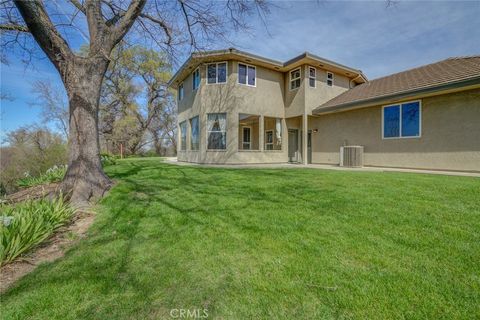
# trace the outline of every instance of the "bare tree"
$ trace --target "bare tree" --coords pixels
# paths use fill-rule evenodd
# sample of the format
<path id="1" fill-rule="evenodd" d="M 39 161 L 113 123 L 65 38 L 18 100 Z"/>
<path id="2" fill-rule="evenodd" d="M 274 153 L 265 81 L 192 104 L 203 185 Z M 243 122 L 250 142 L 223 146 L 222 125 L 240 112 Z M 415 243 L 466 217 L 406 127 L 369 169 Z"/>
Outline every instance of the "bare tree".
<path id="1" fill-rule="evenodd" d="M 52 83 L 46 80 L 39 80 L 34 82 L 32 88 L 33 93 L 36 94 L 36 100 L 32 104 L 40 107 L 42 111 L 42 123 L 53 123 L 57 128 L 63 134 L 65 138 L 68 138 L 68 126 L 69 120 L 68 103 L 65 98 L 63 88 L 59 88 L 52 85 Z"/>
<path id="2" fill-rule="evenodd" d="M 191 47 L 199 49 L 206 40 L 214 40 L 218 37 L 225 37 L 227 26 L 238 28 L 246 27 L 245 18 L 254 13 L 267 11 L 266 1 L 230 0 L 223 2 L 192 0 L 162 1 L 158 0 L 133 0 L 129 1 L 117 0 L 68 0 L 65 5 L 57 5 L 57 1 L 25 0 L 5 0 L 0 2 L 1 29 L 10 35 L 2 34 L 2 44 L 5 48 L 13 45 L 28 52 L 32 52 L 28 39 L 21 35 L 29 34 L 53 64 L 59 73 L 64 84 L 69 100 L 69 138 L 68 171 L 62 183 L 63 191 L 71 191 L 71 202 L 85 205 L 90 199 L 100 197 L 111 185 L 110 179 L 104 174 L 100 159 L 98 127 L 98 114 L 101 85 L 110 62 L 110 53 L 132 28 L 134 33 L 150 40 L 160 47 L 172 51 L 177 46 L 187 42 Z M 67 41 L 69 35 L 73 30 L 89 41 L 88 54 L 84 56 L 74 53 Z M 77 25 L 79 17 L 87 21 L 88 35 Z"/>

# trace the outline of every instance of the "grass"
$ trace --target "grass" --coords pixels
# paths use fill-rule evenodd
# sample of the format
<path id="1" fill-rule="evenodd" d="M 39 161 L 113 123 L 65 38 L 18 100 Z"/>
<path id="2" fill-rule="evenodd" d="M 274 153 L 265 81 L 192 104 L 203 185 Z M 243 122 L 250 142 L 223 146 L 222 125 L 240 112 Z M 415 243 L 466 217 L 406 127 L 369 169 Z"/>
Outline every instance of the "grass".
<path id="1" fill-rule="evenodd" d="M 108 174 L 119 182 L 102 202 L 97 218 L 87 238 L 70 250 L 63 259 L 39 267 L 1 297 L 3 319 L 168 319 L 172 309 L 207 309 L 209 319 L 469 319 L 480 317 L 480 180 L 476 178 L 417 174 L 328 171 L 309 169 L 231 169 L 176 166 L 162 163 L 156 159 L 118 161 L 116 166 L 108 167 Z"/>

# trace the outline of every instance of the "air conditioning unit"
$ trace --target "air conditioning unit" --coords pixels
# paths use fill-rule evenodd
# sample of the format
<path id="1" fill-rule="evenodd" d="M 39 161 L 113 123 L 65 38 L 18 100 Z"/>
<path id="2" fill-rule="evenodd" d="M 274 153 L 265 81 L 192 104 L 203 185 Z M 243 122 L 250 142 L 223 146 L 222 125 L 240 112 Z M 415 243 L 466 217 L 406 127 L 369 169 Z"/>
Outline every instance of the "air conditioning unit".
<path id="1" fill-rule="evenodd" d="M 363 155 L 364 147 L 362 146 L 341 146 L 340 149 L 340 166 L 345 167 L 363 167 Z"/>

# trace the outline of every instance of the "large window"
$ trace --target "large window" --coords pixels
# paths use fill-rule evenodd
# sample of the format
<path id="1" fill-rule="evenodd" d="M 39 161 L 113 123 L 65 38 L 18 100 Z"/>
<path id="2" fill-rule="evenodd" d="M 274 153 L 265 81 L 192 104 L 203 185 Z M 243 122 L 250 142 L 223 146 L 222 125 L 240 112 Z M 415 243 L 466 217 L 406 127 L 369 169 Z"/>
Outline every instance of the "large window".
<path id="1" fill-rule="evenodd" d="M 282 119 L 280 118 L 264 117 L 264 129 L 265 135 L 264 139 L 265 145 L 265 150 L 282 150 Z"/>
<path id="2" fill-rule="evenodd" d="M 179 85 L 178 90 L 178 101 L 181 101 L 183 99 L 184 95 L 184 86 L 183 82 Z"/>
<path id="3" fill-rule="evenodd" d="M 188 122 L 184 121 L 179 124 L 180 128 L 181 140 L 180 146 L 181 150 L 186 150 L 187 145 L 186 141 L 187 137 L 187 123 Z"/>
<path id="4" fill-rule="evenodd" d="M 329 72 L 327 72 L 327 85 L 329 86 L 333 86 L 334 77 L 333 73 Z"/>
<path id="5" fill-rule="evenodd" d="M 190 139 L 190 149 L 193 150 L 199 150 L 199 117 L 197 116 L 190 119 L 191 136 Z"/>
<path id="6" fill-rule="evenodd" d="M 415 101 L 411 102 L 408 102 L 401 104 L 387 106 L 383 107 L 383 138 L 401 138 L 418 137 L 420 136 L 421 110 L 421 106 L 419 101 Z"/>
<path id="7" fill-rule="evenodd" d="M 193 90 L 195 90 L 199 87 L 200 83 L 200 71 L 198 67 L 193 73 Z"/>
<path id="8" fill-rule="evenodd" d="M 315 88 L 316 86 L 316 69 L 313 67 L 309 67 L 309 85 L 311 88 Z"/>
<path id="9" fill-rule="evenodd" d="M 211 150 L 221 150 L 226 149 L 226 113 L 213 113 L 207 115 L 207 135 L 208 139 L 207 144 L 207 148 Z"/>
<path id="10" fill-rule="evenodd" d="M 256 67 L 254 66 L 239 63 L 238 66 L 238 83 L 240 84 L 244 84 L 250 86 L 255 86 L 256 84 Z"/>
<path id="11" fill-rule="evenodd" d="M 259 150 L 259 130 L 260 116 L 256 115 L 244 114 L 239 114 L 239 135 L 238 133 L 239 139 L 239 150 Z"/>
<path id="12" fill-rule="evenodd" d="M 215 63 L 207 64 L 207 83 L 209 84 L 222 83 L 226 83 L 227 77 L 227 63 L 225 62 L 221 62 L 219 63 Z"/>
<path id="13" fill-rule="evenodd" d="M 290 90 L 293 90 L 299 88 L 301 83 L 301 72 L 300 68 L 299 68 L 290 72 Z"/>

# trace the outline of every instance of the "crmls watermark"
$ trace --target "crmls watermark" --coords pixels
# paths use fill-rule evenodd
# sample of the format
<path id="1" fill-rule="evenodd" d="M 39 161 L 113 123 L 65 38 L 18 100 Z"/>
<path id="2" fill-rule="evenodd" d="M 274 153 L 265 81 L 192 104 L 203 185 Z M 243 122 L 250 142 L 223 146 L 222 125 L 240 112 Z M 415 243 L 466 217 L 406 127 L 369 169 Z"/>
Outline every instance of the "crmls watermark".
<path id="1" fill-rule="evenodd" d="M 183 319 L 207 319 L 208 317 L 208 310 L 206 309 L 202 309 L 198 308 L 194 309 L 186 309 L 181 308 L 177 309 L 171 309 L 170 311 L 170 315 L 172 318 Z"/>

